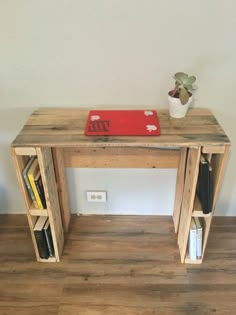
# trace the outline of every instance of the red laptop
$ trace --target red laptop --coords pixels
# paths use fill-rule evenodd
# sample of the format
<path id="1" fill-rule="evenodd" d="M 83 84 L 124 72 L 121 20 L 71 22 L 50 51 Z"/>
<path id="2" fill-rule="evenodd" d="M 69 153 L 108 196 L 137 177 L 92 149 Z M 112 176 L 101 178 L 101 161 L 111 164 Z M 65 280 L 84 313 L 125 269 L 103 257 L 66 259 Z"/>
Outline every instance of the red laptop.
<path id="1" fill-rule="evenodd" d="M 160 134 L 160 128 L 158 118 L 156 111 L 152 110 L 91 110 L 89 113 L 84 133 L 87 135 L 120 135 L 151 136 L 156 136 Z"/>

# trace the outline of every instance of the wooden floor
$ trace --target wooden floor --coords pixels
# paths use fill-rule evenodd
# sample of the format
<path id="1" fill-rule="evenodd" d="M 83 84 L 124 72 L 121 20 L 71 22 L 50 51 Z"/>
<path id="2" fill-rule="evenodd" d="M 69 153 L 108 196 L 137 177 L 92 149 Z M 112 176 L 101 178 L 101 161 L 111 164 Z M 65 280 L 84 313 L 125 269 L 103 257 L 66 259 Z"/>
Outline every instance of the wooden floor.
<path id="1" fill-rule="evenodd" d="M 81 217 L 73 216 L 62 259 L 60 263 L 36 263 L 25 215 L 0 215 L 0 315 L 16 314 L 21 315 L 25 314 L 92 315 L 142 315 L 197 314 L 202 315 L 209 314 L 236 315 L 236 218 L 214 218 L 205 258 L 202 265 L 181 265 L 171 217 L 133 216 L 95 216 Z"/>

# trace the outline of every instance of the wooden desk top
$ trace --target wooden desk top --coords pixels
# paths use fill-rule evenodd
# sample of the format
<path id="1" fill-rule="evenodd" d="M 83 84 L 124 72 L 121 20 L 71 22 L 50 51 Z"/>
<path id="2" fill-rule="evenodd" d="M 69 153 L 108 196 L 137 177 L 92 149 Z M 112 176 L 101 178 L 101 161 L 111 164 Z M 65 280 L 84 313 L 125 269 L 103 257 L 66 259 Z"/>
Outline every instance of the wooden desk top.
<path id="1" fill-rule="evenodd" d="M 161 129 L 161 136 L 84 136 L 84 129 L 89 109 L 61 108 L 40 108 L 32 113 L 28 120 L 12 144 L 13 147 L 82 147 L 109 147 L 107 146 L 119 147 L 187 147 L 203 145 L 206 146 L 217 146 L 231 143 L 227 136 L 211 112 L 207 109 L 190 109 L 185 118 L 177 119 L 171 118 L 167 110 L 157 110 Z"/>

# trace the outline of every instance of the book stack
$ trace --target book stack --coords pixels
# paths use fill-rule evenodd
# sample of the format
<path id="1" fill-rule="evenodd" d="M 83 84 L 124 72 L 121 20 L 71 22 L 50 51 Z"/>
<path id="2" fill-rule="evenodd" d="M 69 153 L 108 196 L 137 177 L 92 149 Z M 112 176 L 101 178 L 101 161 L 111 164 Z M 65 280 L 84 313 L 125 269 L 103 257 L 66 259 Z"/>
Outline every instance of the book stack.
<path id="1" fill-rule="evenodd" d="M 202 255 L 202 235 L 203 233 L 202 229 L 202 225 L 198 217 L 193 218 L 192 216 L 190 227 L 189 238 L 189 257 L 192 261 L 193 260 L 201 259 Z"/>
<path id="2" fill-rule="evenodd" d="M 30 157 L 24 168 L 22 172 L 22 174 L 27 190 L 35 208 L 38 209 L 45 209 L 47 208 L 46 203 L 42 180 L 37 157 L 33 156 L 31 157 Z"/>
<path id="3" fill-rule="evenodd" d="M 54 256 L 54 249 L 51 232 L 50 225 L 48 218 L 49 217 L 44 216 L 40 216 L 37 220 L 33 230 L 34 230 L 34 233 L 38 249 L 39 255 L 40 257 L 44 259 L 48 259 L 50 257 Z"/>

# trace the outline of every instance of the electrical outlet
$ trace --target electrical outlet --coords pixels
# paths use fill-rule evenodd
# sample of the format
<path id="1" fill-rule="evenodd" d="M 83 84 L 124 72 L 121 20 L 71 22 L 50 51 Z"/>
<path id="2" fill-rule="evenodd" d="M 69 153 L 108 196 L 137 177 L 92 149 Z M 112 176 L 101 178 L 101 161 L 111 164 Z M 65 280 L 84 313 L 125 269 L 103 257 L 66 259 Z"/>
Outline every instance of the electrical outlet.
<path id="1" fill-rule="evenodd" d="M 86 193 L 86 197 L 88 202 L 106 202 L 107 200 L 107 192 L 105 191 L 87 191 Z"/>

